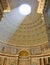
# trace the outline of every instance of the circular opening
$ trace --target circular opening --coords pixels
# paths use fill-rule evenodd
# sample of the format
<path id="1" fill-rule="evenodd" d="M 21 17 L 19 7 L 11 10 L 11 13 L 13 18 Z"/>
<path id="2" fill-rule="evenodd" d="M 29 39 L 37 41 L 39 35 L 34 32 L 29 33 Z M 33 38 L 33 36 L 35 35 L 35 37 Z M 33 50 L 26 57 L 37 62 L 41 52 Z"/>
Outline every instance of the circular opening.
<path id="1" fill-rule="evenodd" d="M 31 6 L 27 4 L 22 4 L 21 6 L 20 4 L 19 11 L 22 15 L 27 15 L 31 13 Z"/>

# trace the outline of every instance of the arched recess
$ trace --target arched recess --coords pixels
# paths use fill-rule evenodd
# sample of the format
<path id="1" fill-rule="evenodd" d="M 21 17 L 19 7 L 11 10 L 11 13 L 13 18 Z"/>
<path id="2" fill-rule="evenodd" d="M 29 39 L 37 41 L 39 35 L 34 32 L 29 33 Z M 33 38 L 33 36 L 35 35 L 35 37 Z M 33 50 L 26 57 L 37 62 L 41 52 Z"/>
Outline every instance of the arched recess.
<path id="1" fill-rule="evenodd" d="M 24 57 L 29 56 L 29 52 L 26 50 L 22 50 L 19 52 L 19 56 L 24 56 L 22 57 L 26 56 Z"/>
<path id="2" fill-rule="evenodd" d="M 30 65 L 29 53 L 28 50 L 22 49 L 24 50 L 20 50 L 19 54 L 18 52 L 19 56 L 19 61 L 18 65 Z"/>

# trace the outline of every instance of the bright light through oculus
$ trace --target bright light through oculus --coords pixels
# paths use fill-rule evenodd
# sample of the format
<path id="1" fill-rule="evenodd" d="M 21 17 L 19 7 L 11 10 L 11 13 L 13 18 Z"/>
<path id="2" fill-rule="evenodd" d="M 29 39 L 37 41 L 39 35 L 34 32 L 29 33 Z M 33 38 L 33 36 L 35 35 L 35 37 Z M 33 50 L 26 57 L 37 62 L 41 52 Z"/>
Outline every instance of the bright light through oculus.
<path id="1" fill-rule="evenodd" d="M 31 6 L 27 4 L 22 4 L 19 8 L 19 12 L 23 15 L 27 15 L 31 13 Z"/>

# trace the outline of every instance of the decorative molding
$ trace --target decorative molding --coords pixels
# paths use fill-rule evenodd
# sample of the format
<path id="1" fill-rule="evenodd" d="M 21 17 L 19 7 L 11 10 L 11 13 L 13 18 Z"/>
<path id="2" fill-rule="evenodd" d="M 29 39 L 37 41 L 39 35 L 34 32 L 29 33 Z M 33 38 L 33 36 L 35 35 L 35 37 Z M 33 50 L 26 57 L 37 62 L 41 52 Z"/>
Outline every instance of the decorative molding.
<path id="1" fill-rule="evenodd" d="M 1 21 L 3 17 L 3 13 L 6 12 L 10 12 L 10 6 L 8 0 L 0 0 L 0 21 Z"/>
<path id="2" fill-rule="evenodd" d="M 10 12 L 10 6 L 8 0 L 0 0 L 1 1 L 1 5 L 3 9 L 3 12 Z"/>
<path id="3" fill-rule="evenodd" d="M 47 50 L 50 50 L 49 46 L 48 48 L 48 43 L 45 43 L 44 45 L 44 43 L 40 45 L 32 46 L 26 46 L 28 47 L 24 46 L 26 47 L 22 46 L 15 46 L 8 44 L 4 43 L 6 44 L 3 43 L 0 43 L 0 52 L 4 54 L 4 53 L 7 54 L 15 55 L 19 55 L 20 51 L 25 51 L 23 50 L 28 51 L 29 55 L 33 55 L 37 54 L 35 55 L 43 54 L 43 51 L 45 54 Z"/>
<path id="4" fill-rule="evenodd" d="M 43 14 L 44 4 L 45 6 L 45 0 L 37 0 L 39 1 L 39 5 L 37 11 L 37 13 L 39 13 Z"/>
<path id="5" fill-rule="evenodd" d="M 3 10 L 1 4 L 0 2 L 0 22 L 3 17 Z"/>

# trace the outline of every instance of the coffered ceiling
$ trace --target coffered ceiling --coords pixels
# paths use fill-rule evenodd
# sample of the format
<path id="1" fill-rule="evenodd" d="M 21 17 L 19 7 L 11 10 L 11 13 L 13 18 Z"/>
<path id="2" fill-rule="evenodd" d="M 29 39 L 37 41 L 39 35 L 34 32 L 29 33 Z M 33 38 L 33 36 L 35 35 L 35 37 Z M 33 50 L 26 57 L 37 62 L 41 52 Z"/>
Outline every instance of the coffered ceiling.
<path id="1" fill-rule="evenodd" d="M 43 15 L 42 13 L 37 13 L 38 5 L 39 7 L 39 0 L 8 0 L 10 7 L 11 11 L 3 14 L 4 18 L 0 21 L 0 39 L 1 41 L 10 43 L 20 45 L 30 45 L 37 44 L 40 43 L 38 44 L 48 41 L 46 31 L 46 27 Z M 25 3 L 30 4 L 30 5 L 32 9 L 32 11 L 30 15 L 24 16 L 19 13 L 19 6 L 24 3 Z"/>

